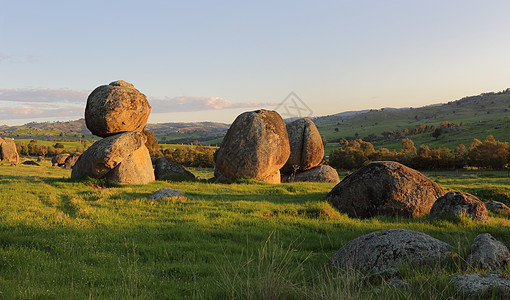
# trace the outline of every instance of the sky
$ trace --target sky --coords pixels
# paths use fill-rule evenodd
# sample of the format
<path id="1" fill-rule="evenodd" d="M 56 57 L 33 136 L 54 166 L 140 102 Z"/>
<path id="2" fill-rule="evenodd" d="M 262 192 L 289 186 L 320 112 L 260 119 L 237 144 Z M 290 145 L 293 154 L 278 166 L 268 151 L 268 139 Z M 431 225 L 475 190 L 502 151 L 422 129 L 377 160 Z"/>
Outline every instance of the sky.
<path id="1" fill-rule="evenodd" d="M 18 125 L 33 121 L 63 121 L 83 118 L 88 94 L 97 87 L 121 79 L 131 83 L 147 96 L 152 109 L 149 123 L 210 121 L 230 123 L 242 112 L 263 108 L 276 110 L 285 116 L 321 116 L 347 111 L 388 107 L 416 107 L 455 100 L 485 92 L 497 92 L 510 87 L 510 41 L 508 37 L 510 1 L 433 0 L 261 1 L 16 1 L 0 0 L 0 124 Z"/>

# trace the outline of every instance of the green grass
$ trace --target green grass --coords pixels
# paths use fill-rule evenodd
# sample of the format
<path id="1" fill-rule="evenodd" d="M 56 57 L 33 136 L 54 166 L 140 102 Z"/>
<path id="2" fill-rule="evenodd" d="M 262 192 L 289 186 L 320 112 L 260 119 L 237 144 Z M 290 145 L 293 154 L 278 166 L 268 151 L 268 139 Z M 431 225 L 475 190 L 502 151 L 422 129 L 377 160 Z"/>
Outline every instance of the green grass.
<path id="1" fill-rule="evenodd" d="M 369 299 L 376 297 L 387 299 L 432 299 L 457 298 L 448 283 L 448 277 L 464 268 L 461 258 L 453 264 L 430 269 L 412 268 L 402 270 L 403 279 L 414 286 L 408 290 L 398 290 L 384 285 L 384 280 L 366 281 L 363 274 L 352 270 L 335 270 L 329 265 L 332 254 L 351 239 L 372 231 L 393 228 L 406 228 L 425 232 L 458 248 L 460 253 L 468 253 L 472 239 L 479 233 L 488 232 L 509 246 L 509 218 L 491 215 L 489 224 L 482 225 L 463 220 L 458 222 L 381 217 L 364 220 L 351 219 L 335 210 L 324 198 L 335 184 L 299 183 L 274 185 L 248 181 L 224 184 L 201 181 L 168 182 L 160 181 L 145 185 L 117 185 L 98 180 L 69 180 L 70 171 L 44 164 L 40 167 L 0 163 L 0 297 L 7 299 L 81 299 L 85 298 L 116 299 L 175 299 L 190 298 L 223 299 L 227 298 L 278 299 L 290 298 L 307 299 Z M 502 190 L 505 194 L 510 188 L 510 179 L 505 172 L 467 172 L 460 174 L 441 172 L 427 173 L 446 189 Z M 148 200 L 147 195 L 161 188 L 174 188 L 184 193 L 186 198 L 171 198 L 160 201 Z M 203 178 L 211 178 L 212 170 L 197 169 L 192 171 Z"/>

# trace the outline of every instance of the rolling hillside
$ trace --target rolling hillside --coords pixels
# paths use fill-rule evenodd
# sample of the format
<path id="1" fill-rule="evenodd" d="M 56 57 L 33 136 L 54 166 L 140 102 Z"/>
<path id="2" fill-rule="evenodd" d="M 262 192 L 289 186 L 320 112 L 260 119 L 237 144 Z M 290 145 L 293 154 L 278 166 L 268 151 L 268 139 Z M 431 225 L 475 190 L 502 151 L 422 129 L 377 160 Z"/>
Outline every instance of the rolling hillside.
<path id="1" fill-rule="evenodd" d="M 435 146 L 445 146 L 453 149 L 460 144 L 469 145 L 474 138 L 482 139 L 492 133 L 498 140 L 510 142 L 510 88 L 500 92 L 490 92 L 475 96 L 466 97 L 456 101 L 417 108 L 387 108 L 376 110 L 368 110 L 344 112 L 332 115 L 312 118 L 321 134 L 325 136 L 328 142 L 326 149 L 326 153 L 338 147 L 338 141 L 343 138 L 356 137 L 371 141 L 377 147 L 386 147 L 390 149 L 399 149 L 402 137 L 410 137 L 417 145 L 424 144 Z M 194 141 L 199 141 L 206 145 L 219 144 L 229 127 L 228 124 L 209 122 L 188 123 L 168 123 L 148 124 L 147 129 L 154 132 L 160 143 L 188 144 Z M 20 126 L 0 126 L 0 136 L 41 139 L 61 138 L 72 139 L 84 138 L 89 139 L 93 137 L 85 126 L 84 118 L 76 121 L 62 122 L 30 123 Z M 438 138 L 434 138 L 431 131 L 412 135 L 412 129 L 421 126 L 437 127 L 443 120 L 460 126 L 455 126 L 444 130 Z"/>

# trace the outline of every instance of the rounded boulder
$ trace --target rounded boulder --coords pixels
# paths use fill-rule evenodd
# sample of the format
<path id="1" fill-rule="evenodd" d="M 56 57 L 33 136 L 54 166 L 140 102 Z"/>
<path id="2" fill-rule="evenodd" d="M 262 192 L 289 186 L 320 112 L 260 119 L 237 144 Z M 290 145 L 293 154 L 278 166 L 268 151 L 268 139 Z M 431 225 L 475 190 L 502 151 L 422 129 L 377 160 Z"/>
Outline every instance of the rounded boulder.
<path id="1" fill-rule="evenodd" d="M 476 197 L 470 194 L 456 191 L 451 191 L 441 197 L 434 203 L 430 212 L 430 216 L 433 218 L 447 218 L 456 217 L 460 215 L 463 215 L 475 221 L 484 223 L 488 222 L 488 213 L 484 203 Z"/>
<path id="2" fill-rule="evenodd" d="M 396 162 L 388 161 L 371 162 L 345 178 L 331 190 L 327 196 L 329 200 L 340 212 L 347 213 L 349 217 L 366 218 L 381 215 L 407 217 L 420 217 L 429 212 L 434 202 L 445 193 L 440 186 L 419 172 Z"/>
<path id="3" fill-rule="evenodd" d="M 19 154 L 18 154 L 16 146 L 13 139 L 9 138 L 0 138 L 0 161 L 2 161 L 11 162 L 16 164 L 20 162 Z"/>
<path id="4" fill-rule="evenodd" d="M 286 125 L 290 147 L 290 156 L 286 163 L 281 170 L 281 174 L 292 174 L 296 172 L 300 172 L 305 171 L 320 165 L 324 157 L 324 148 L 321 136 L 315 124 L 310 119 L 306 118 L 302 119 L 299 119 Z"/>
<path id="5" fill-rule="evenodd" d="M 289 142 L 285 125 L 283 120 L 277 112 L 265 110 L 256 110 L 258 111 L 246 112 L 237 117 L 227 132 L 222 144 L 217 155 L 215 173 L 215 177 L 220 180 L 224 180 L 238 178 L 248 178 L 273 183 L 280 183 L 280 170 L 287 160 L 290 154 Z"/>
<path id="6" fill-rule="evenodd" d="M 85 111 L 85 119 L 87 128 L 95 135 L 102 137 L 106 137 L 123 132 L 135 130 L 142 131 L 146 124 L 151 110 L 151 108 L 145 95 L 138 91 L 132 84 L 119 80 L 106 85 L 97 87 L 88 97 Z"/>
<path id="7" fill-rule="evenodd" d="M 356 268 L 364 272 L 385 273 L 391 273 L 399 267 L 401 263 L 420 265 L 427 263 L 435 264 L 450 258 L 453 250 L 453 247 L 424 233 L 405 229 L 391 229 L 389 230 L 377 231 L 359 237 L 349 242 L 335 253 L 332 258 L 332 266 L 339 268 Z"/>

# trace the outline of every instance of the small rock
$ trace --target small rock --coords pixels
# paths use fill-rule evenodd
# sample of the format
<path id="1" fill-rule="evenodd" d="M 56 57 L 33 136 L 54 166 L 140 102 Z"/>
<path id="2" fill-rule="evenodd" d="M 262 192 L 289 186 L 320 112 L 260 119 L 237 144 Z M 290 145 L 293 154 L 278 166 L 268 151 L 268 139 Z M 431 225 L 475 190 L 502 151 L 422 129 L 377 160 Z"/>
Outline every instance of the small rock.
<path id="1" fill-rule="evenodd" d="M 409 283 L 400 280 L 394 279 L 389 282 L 388 281 L 388 286 L 394 287 L 397 288 L 407 288 L 411 286 Z"/>
<path id="2" fill-rule="evenodd" d="M 174 163 L 163 157 L 156 159 L 155 166 L 155 180 L 164 180 L 170 177 L 176 176 L 180 176 L 188 178 L 193 180 L 196 177 L 192 173 L 188 171 L 182 166 L 178 164 Z"/>
<path id="3" fill-rule="evenodd" d="M 497 288 L 507 294 L 507 298 L 510 294 L 510 276 L 507 276 L 499 274 L 481 274 L 475 273 L 473 274 L 459 274 L 455 275 L 450 278 L 452 284 L 456 291 L 462 294 L 474 295 L 492 291 L 493 289 Z"/>
<path id="4" fill-rule="evenodd" d="M 501 242 L 496 240 L 493 236 L 488 233 L 478 235 L 473 241 L 472 244 L 472 253 L 468 258 L 468 262 L 470 262 L 474 267 L 478 267 L 485 270 L 496 270 L 504 267 L 510 260 L 510 252 L 508 248 Z"/>
<path id="5" fill-rule="evenodd" d="M 433 205 L 430 212 L 430 216 L 433 218 L 442 218 L 455 217 L 460 215 L 464 215 L 470 218 L 474 221 L 486 223 L 488 220 L 488 214 L 485 206 L 483 202 L 473 195 L 456 191 L 451 191 L 439 198 L 437 200 Z"/>
<path id="6" fill-rule="evenodd" d="M 333 167 L 326 165 L 316 167 L 303 172 L 298 173 L 294 175 L 282 175 L 282 182 L 320 182 L 339 183 L 340 181 L 337 171 Z"/>
<path id="7" fill-rule="evenodd" d="M 149 199 L 158 200 L 159 200 L 170 197 L 184 197 L 184 196 L 180 191 L 168 188 L 164 188 L 157 191 L 156 191 L 149 196 Z"/>
<path id="8" fill-rule="evenodd" d="M 72 168 L 78 159 L 81 154 L 80 152 L 76 152 L 71 155 L 68 156 L 65 161 L 64 166 L 65 169 L 72 169 Z"/>
<path id="9" fill-rule="evenodd" d="M 40 166 L 39 164 L 33 161 L 29 160 L 27 161 L 25 161 L 21 164 L 26 165 Z"/>
<path id="10" fill-rule="evenodd" d="M 485 205 L 486 209 L 492 211 L 506 214 L 510 214 L 510 209 L 508 206 L 501 202 L 495 201 L 487 201 L 489 202 L 485 202 Z"/>
<path id="11" fill-rule="evenodd" d="M 52 166 L 59 166 L 59 167 L 64 165 L 67 158 L 68 157 L 71 155 L 67 153 L 61 153 L 52 158 Z"/>

